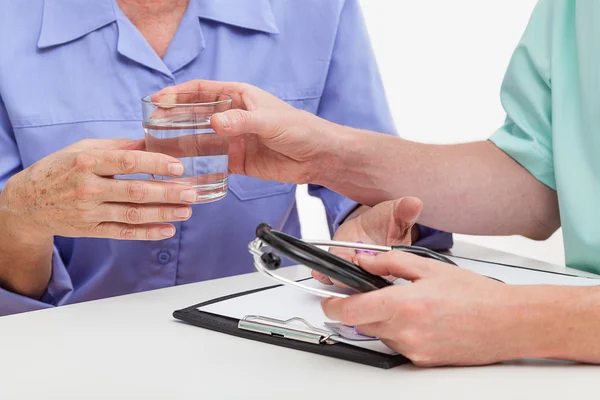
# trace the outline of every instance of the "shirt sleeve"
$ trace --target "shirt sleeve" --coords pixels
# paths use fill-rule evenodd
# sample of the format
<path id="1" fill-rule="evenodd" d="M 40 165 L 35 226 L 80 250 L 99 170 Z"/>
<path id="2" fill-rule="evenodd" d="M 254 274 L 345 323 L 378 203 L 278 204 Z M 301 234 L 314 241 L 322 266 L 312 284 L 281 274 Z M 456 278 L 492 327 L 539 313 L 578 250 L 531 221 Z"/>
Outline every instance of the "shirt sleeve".
<path id="1" fill-rule="evenodd" d="M 36 300 L 13 293 L 0 287 L 0 316 L 35 310 L 50 307 L 64 303 L 72 291 L 72 283 L 65 266 L 55 246 L 53 251 L 52 262 L 52 275 L 51 280 L 47 289 L 41 300 Z M 8 179 L 22 169 L 22 165 L 17 145 L 7 112 L 1 97 L 0 98 L 0 152 L 2 155 L 0 158 L 0 192 L 2 191 Z"/>
<path id="2" fill-rule="evenodd" d="M 317 114 L 320 117 L 339 124 L 360 129 L 366 129 L 387 134 L 396 135 L 396 129 L 387 101 L 386 95 L 358 0 L 346 0 L 340 15 L 337 33 L 331 59 L 327 78 Z M 309 185 L 309 194 L 320 197 L 326 208 L 330 231 L 332 235 L 339 226 L 358 204 L 328 189 L 314 185 Z M 447 248 L 451 247 L 452 239 L 450 234 L 421 227 L 421 239 L 431 238 L 424 244 Z"/>
<path id="3" fill-rule="evenodd" d="M 549 187 L 556 190 L 553 162 L 552 137 L 552 114 L 550 65 L 552 41 L 552 1 L 542 0 L 536 6 L 526 30 L 511 59 L 501 90 L 501 100 L 507 115 L 504 125 L 491 136 L 490 140 L 503 151 L 531 173 L 535 178 Z"/>
<path id="4" fill-rule="evenodd" d="M 413 243 L 413 246 L 424 247 L 428 248 L 435 251 L 443 251 L 448 250 L 453 247 L 453 238 L 452 234 L 445 232 L 426 227 L 422 225 L 418 225 L 420 237 L 417 241 Z"/>

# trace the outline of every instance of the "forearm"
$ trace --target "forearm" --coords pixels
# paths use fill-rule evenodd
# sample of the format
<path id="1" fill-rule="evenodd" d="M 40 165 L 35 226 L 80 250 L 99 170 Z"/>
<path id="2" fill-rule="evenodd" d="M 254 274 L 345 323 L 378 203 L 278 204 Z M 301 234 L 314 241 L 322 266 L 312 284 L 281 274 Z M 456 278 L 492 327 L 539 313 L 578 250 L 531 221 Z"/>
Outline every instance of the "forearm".
<path id="1" fill-rule="evenodd" d="M 511 332 L 505 345 L 511 347 L 519 343 L 518 353 L 513 356 L 521 358 L 549 358 L 589 363 L 600 364 L 600 301 L 600 288 L 596 287 L 583 288 L 579 287 L 531 286 L 527 287 L 515 287 L 516 307 L 512 314 L 503 316 L 510 322 L 506 324 L 506 332 Z"/>
<path id="2" fill-rule="evenodd" d="M 468 234 L 503 235 L 519 234 L 537 239 L 546 237 L 559 227 L 559 220 L 556 193 L 532 177 L 528 172 L 489 141 L 454 145 L 431 145 L 414 143 L 385 135 L 339 127 L 336 128 L 336 145 L 326 172 L 321 174 L 321 184 L 358 202 L 369 205 L 405 196 L 415 196 L 422 199 L 425 206 L 419 222 L 439 230 Z"/>
<path id="3" fill-rule="evenodd" d="M 53 245 L 53 237 L 41 234 L 38 230 L 26 228 L 21 217 L 15 214 L 11 209 L 6 192 L 0 192 L 0 232 L 2 232 L 2 240 L 0 240 L 0 287 L 18 294 L 37 299 L 41 297 L 45 291 L 51 276 L 51 268 Z"/>

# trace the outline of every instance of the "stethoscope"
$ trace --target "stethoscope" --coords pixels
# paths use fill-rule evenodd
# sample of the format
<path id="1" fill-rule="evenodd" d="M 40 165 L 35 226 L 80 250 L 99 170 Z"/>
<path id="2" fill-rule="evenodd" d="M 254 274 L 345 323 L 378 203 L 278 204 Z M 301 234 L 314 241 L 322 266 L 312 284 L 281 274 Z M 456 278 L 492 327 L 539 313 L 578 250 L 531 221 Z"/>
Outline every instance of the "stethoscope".
<path id="1" fill-rule="evenodd" d="M 254 266 L 258 272 L 278 282 L 321 297 L 329 297 L 346 298 L 348 295 L 305 285 L 274 273 L 281 265 L 281 257 L 272 251 L 264 251 L 264 247 L 269 247 L 294 261 L 306 266 L 359 292 L 367 292 L 394 285 L 394 283 L 368 272 L 354 264 L 316 246 L 325 246 L 331 248 L 341 248 L 354 249 L 358 251 L 383 252 L 398 250 L 458 266 L 450 258 L 426 248 L 411 246 L 384 246 L 335 241 L 305 241 L 272 229 L 268 224 L 260 224 L 256 230 L 256 239 L 249 243 L 248 248 L 254 259 Z"/>

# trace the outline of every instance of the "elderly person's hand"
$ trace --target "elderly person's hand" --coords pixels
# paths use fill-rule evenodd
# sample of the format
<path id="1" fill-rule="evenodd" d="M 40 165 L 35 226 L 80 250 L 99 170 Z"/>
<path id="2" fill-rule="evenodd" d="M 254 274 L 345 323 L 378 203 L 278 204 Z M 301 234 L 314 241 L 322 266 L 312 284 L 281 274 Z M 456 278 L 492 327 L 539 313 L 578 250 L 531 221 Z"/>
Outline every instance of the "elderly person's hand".
<path id="1" fill-rule="evenodd" d="M 422 201 L 413 197 L 405 197 L 392 201 L 383 202 L 371 208 L 364 206 L 358 209 L 356 215 L 350 215 L 335 233 L 333 240 L 340 241 L 391 246 L 396 245 L 410 245 L 418 239 L 418 228 L 415 224 L 423 207 Z M 334 254 L 351 262 L 356 254 L 355 250 L 334 248 L 329 250 Z M 313 270 L 312 276 L 325 284 L 333 284 L 329 278 Z"/>
<path id="2" fill-rule="evenodd" d="M 77 143 L 50 155 L 12 177 L 2 192 L 0 206 L 5 211 L 5 217 L 13 221 L 14 229 L 26 230 L 33 238 L 42 238 L 55 236 L 105 238 L 136 240 L 161 240 L 175 235 L 175 227 L 168 222 L 187 220 L 191 215 L 191 205 L 196 199 L 196 192 L 190 187 L 181 184 L 146 180 L 114 179 L 113 175 L 152 174 L 173 177 L 183 174 L 183 166 L 178 159 L 162 154 L 145 152 L 143 141 L 101 139 L 89 139 Z"/>
<path id="3" fill-rule="evenodd" d="M 382 276 L 393 275 L 413 282 L 362 294 L 353 295 L 345 299 L 326 299 L 321 303 L 328 318 L 356 327 L 362 333 L 380 338 L 383 342 L 420 366 L 463 365 L 478 365 L 519 358 L 534 356 L 539 346 L 545 346 L 544 342 L 539 336 L 544 332 L 536 332 L 527 319 L 535 321 L 536 315 L 520 316 L 526 303 L 521 296 L 525 291 L 519 287 L 506 285 L 463 269 L 437 261 L 398 251 L 393 251 L 377 255 L 359 254 L 354 259 L 364 269 L 374 274 Z M 511 336 L 520 340 L 510 340 Z"/>

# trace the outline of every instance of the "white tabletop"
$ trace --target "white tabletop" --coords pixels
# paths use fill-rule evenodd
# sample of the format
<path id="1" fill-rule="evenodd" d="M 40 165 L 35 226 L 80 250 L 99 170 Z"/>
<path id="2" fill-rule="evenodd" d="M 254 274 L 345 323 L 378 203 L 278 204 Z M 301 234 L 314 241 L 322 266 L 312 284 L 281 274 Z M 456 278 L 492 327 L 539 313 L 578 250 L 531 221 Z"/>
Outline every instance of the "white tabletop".
<path id="1" fill-rule="evenodd" d="M 571 364 L 553 361 L 522 361 L 484 367 L 466 368 L 419 369 L 411 365 L 385 370 L 229 336 L 180 323 L 172 318 L 172 311 L 216 297 L 271 284 L 269 280 L 254 273 L 241 276 L 159 290 L 0 318 L 0 399 L 130 399 L 134 398 L 153 399 L 396 399 L 556 399 L 597 398 L 600 367 Z M 454 254 L 557 270 L 561 268 L 458 242 Z M 308 275 L 307 270 L 295 266 L 284 271 L 288 277 L 299 279 Z"/>

